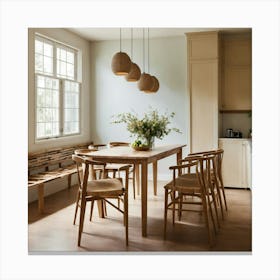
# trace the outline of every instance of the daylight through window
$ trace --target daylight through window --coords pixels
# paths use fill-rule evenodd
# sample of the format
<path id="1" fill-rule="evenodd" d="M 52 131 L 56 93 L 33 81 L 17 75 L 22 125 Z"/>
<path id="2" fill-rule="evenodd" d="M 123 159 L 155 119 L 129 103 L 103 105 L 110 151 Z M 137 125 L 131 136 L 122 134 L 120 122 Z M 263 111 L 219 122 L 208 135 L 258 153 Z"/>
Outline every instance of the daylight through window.
<path id="1" fill-rule="evenodd" d="M 77 50 L 46 38 L 36 35 L 35 40 L 35 78 L 36 100 L 36 140 L 66 136 L 80 133 L 80 103 L 81 85 L 77 79 Z"/>

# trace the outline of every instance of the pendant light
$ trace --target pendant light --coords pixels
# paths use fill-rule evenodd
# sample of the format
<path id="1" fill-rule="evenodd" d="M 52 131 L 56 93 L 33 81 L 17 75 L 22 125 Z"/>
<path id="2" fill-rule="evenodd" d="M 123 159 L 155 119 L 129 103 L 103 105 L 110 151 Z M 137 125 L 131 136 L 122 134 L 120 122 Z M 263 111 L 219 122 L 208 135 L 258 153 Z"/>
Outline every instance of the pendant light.
<path id="1" fill-rule="evenodd" d="M 143 91 L 146 93 L 154 93 L 158 91 L 159 87 L 159 82 L 158 80 L 155 76 L 151 76 L 152 80 L 152 84 L 151 87 L 150 87 Z M 148 73 L 150 68 L 149 51 L 149 27 L 148 29 Z"/>
<path id="2" fill-rule="evenodd" d="M 139 80 L 141 75 L 141 71 L 138 65 L 135 63 L 131 61 L 131 68 L 129 72 L 125 77 L 125 79 L 129 82 L 135 82 Z M 131 60 L 133 60 L 133 28 L 131 28 Z"/>
<path id="3" fill-rule="evenodd" d="M 121 47 L 121 27 L 120 30 L 120 52 L 117 53 L 113 56 L 111 66 L 113 73 L 120 76 L 123 75 L 127 75 L 129 72 L 131 68 L 131 61 L 128 55 L 124 52 L 122 52 Z"/>
<path id="4" fill-rule="evenodd" d="M 138 87 L 140 91 L 145 91 L 151 89 L 153 85 L 153 80 L 151 76 L 149 74 L 145 73 L 145 36 L 144 27 L 143 29 L 143 72 L 140 77 L 140 80 L 138 82 Z"/>

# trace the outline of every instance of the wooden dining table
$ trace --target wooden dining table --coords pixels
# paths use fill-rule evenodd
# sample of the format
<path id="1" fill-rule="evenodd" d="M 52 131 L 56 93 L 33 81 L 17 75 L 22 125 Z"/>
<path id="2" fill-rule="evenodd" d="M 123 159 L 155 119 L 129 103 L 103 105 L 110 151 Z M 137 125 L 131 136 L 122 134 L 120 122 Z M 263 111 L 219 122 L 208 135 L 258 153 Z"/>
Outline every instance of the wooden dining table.
<path id="1" fill-rule="evenodd" d="M 137 165 L 141 167 L 141 206 L 142 228 L 142 236 L 145 237 L 147 236 L 147 205 L 148 171 L 148 164 L 152 162 L 154 171 L 153 174 L 154 187 L 156 190 L 157 178 L 157 164 L 158 160 L 168 157 L 172 155 L 176 154 L 177 164 L 178 164 L 180 159 L 182 159 L 182 148 L 187 145 L 177 144 L 175 145 L 169 145 L 155 146 L 152 150 L 146 151 L 137 151 L 130 147 L 121 146 L 113 147 L 87 153 L 84 155 L 90 156 L 92 159 L 104 162 L 111 163 L 122 163 L 133 164 Z"/>

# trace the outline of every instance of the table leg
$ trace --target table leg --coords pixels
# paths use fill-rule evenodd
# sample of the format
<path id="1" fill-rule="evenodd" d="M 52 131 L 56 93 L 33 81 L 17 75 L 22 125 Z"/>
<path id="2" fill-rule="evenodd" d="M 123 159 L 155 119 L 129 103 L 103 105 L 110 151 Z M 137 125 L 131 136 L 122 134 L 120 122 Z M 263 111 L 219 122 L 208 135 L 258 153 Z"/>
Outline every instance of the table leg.
<path id="1" fill-rule="evenodd" d="M 177 165 L 179 165 L 179 162 L 182 158 L 182 147 L 177 153 Z M 180 168 L 178 171 L 179 175 L 181 175 L 182 171 Z"/>
<path id="2" fill-rule="evenodd" d="M 99 200 L 97 201 L 99 216 L 101 218 L 105 218 L 104 210 L 103 203 L 104 203 L 103 200 Z"/>
<path id="3" fill-rule="evenodd" d="M 154 163 L 153 161 L 153 180 L 154 194 L 156 197 L 157 193 L 157 165 L 158 167 L 157 162 L 156 160 Z"/>
<path id="4" fill-rule="evenodd" d="M 148 166 L 146 162 L 143 162 L 141 166 L 141 197 L 142 215 L 142 236 L 145 237 L 147 236 L 147 182 L 148 184 L 147 178 Z"/>
<path id="5" fill-rule="evenodd" d="M 140 195 L 140 185 L 139 170 L 139 164 L 135 164 L 135 176 L 137 191 L 137 195 Z"/>

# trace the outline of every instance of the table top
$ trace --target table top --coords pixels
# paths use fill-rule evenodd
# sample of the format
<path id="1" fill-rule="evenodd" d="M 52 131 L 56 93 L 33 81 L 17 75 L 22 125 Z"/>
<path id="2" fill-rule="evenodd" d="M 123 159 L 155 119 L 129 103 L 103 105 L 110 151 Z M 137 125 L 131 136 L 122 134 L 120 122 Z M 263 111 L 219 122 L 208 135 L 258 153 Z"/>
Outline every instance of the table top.
<path id="1" fill-rule="evenodd" d="M 108 160 L 111 162 L 137 162 L 146 161 L 151 162 L 151 161 L 160 159 L 179 152 L 182 148 L 186 146 L 185 144 L 177 144 L 175 145 L 163 145 L 154 147 L 152 150 L 146 151 L 137 151 L 130 147 L 123 146 L 119 146 L 100 150 L 91 152 L 86 154 L 97 160 L 107 161 Z"/>

